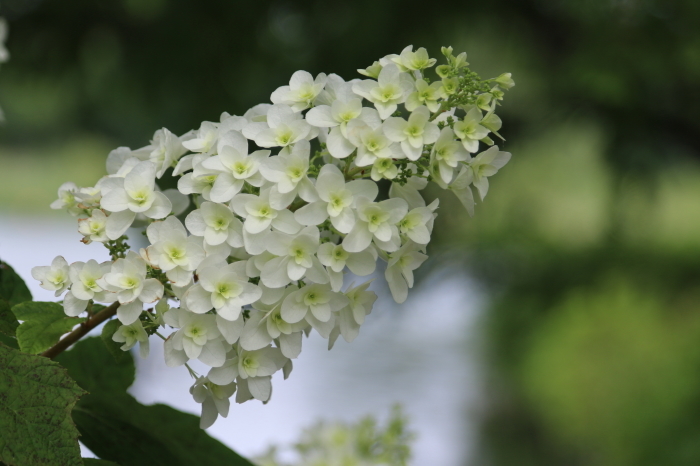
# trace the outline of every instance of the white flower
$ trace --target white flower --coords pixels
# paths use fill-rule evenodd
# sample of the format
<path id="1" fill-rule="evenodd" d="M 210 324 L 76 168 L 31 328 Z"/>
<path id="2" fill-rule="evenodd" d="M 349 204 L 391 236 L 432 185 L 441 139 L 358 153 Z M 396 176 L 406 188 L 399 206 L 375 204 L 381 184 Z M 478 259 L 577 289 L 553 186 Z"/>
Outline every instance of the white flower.
<path id="1" fill-rule="evenodd" d="M 172 211 L 172 205 L 169 199 L 162 193 L 155 190 L 155 180 L 156 166 L 150 162 L 139 162 L 123 179 L 117 178 L 119 185 L 108 191 L 103 197 L 101 203 L 104 208 L 112 213 L 107 220 L 106 230 L 108 238 L 115 240 L 120 237 L 133 222 L 138 212 L 149 218 L 158 219 L 166 217 Z"/>
<path id="2" fill-rule="evenodd" d="M 365 69 L 357 69 L 358 73 L 363 74 L 361 75 L 367 76 L 374 79 L 377 79 L 382 69 L 383 65 L 378 61 L 376 61 L 371 65 Z"/>
<path id="3" fill-rule="evenodd" d="M 79 190 L 76 184 L 71 182 L 66 182 L 61 185 L 58 190 L 58 199 L 50 204 L 51 209 L 65 209 L 72 215 L 78 215 L 84 210 L 78 206 L 78 202 L 76 199 L 75 195 Z"/>
<path id="4" fill-rule="evenodd" d="M 238 262 L 224 266 L 206 267 L 198 270 L 199 282 L 190 288 L 185 294 L 184 298 L 188 308 L 194 313 L 203 314 L 214 308 L 219 316 L 230 321 L 238 320 L 242 307 L 258 300 L 262 294 L 260 288 L 253 284 L 248 282 L 248 277 L 245 272 L 246 262 Z"/>
<path id="5" fill-rule="evenodd" d="M 253 351 L 240 351 L 237 360 L 238 377 L 245 379 L 251 377 L 263 377 L 272 375 L 283 366 L 286 360 L 278 348 L 266 347 L 261 349 Z"/>
<path id="6" fill-rule="evenodd" d="M 123 324 L 128 325 L 137 320 L 143 309 L 143 303 L 154 303 L 163 297 L 164 287 L 156 278 L 146 278 L 147 269 L 145 261 L 133 251 L 129 251 L 125 258 L 116 260 L 112 265 L 110 272 L 106 273 L 98 282 L 101 288 L 117 293 L 117 297 L 121 305 L 117 310 L 117 316 Z"/>
<path id="7" fill-rule="evenodd" d="M 351 122 L 348 128 L 348 133 L 349 139 L 357 148 L 357 156 L 354 163 L 359 167 L 372 165 L 379 158 L 404 158 L 405 156 L 399 145 L 394 143 L 386 136 L 382 125 L 378 125 L 373 122 L 367 123 L 358 119 Z"/>
<path id="8" fill-rule="evenodd" d="M 299 231 L 300 227 L 293 214 L 284 207 L 280 208 L 275 208 L 271 205 L 270 196 L 270 189 L 265 189 L 261 191 L 259 196 L 248 194 L 240 194 L 234 197 L 230 203 L 231 207 L 236 214 L 245 219 L 243 225 L 244 241 L 246 232 L 253 235 L 266 231 L 271 226 L 281 231 L 288 233 L 293 234 Z M 252 254 L 260 254 L 251 251 L 248 251 Z M 248 249 L 248 243 L 245 248 Z"/>
<path id="9" fill-rule="evenodd" d="M 294 215 L 296 220 L 303 225 L 317 225 L 322 223 L 330 216 L 332 225 L 342 233 L 349 233 L 355 223 L 355 216 L 352 209 L 354 205 L 356 196 L 363 196 L 373 201 L 379 192 L 376 183 L 366 180 L 355 180 L 346 184 L 342 173 L 334 164 L 325 164 L 320 171 L 316 183 L 316 190 L 320 200 L 309 204 L 297 210 Z"/>
<path id="10" fill-rule="evenodd" d="M 417 269 L 428 257 L 424 254 L 418 252 L 419 246 L 410 241 L 390 256 L 385 274 L 392 296 L 397 303 L 402 303 L 407 299 L 408 288 L 412 288 L 414 283 L 413 270 Z"/>
<path id="11" fill-rule="evenodd" d="M 137 163 L 140 161 L 147 161 L 150 155 L 149 146 L 132 151 L 129 147 L 125 147 L 121 146 L 109 152 L 106 163 L 106 168 L 108 175 L 123 177 L 127 174 L 123 170 L 129 160 L 130 167 L 126 168 L 127 172 Z"/>
<path id="12" fill-rule="evenodd" d="M 305 71 L 297 71 L 292 75 L 289 85 L 280 87 L 272 93 L 270 100 L 275 104 L 285 104 L 290 106 L 295 112 L 299 112 L 311 106 L 316 98 L 322 91 L 326 83 L 327 78 L 324 73 L 320 73 L 315 80 L 311 74 Z"/>
<path id="13" fill-rule="evenodd" d="M 488 177 L 492 176 L 510 160 L 511 153 L 499 151 L 498 146 L 493 146 L 482 152 L 469 161 L 468 165 L 471 169 L 473 174 L 473 184 L 477 189 L 482 200 L 484 199 L 488 191 L 489 186 Z"/>
<path id="14" fill-rule="evenodd" d="M 241 348 L 220 367 L 212 368 L 207 376 L 211 381 L 222 384 L 229 383 L 235 380 L 238 386 L 237 402 L 241 403 L 251 398 L 255 398 L 264 402 L 269 400 L 271 393 L 271 375 L 287 365 L 289 360 L 282 355 L 279 349 L 269 346 L 255 351 L 246 351 Z"/>
<path id="15" fill-rule="evenodd" d="M 166 353 L 184 351 L 185 355 L 184 361 L 179 356 L 174 355 L 177 362 L 185 363 L 187 359 L 198 359 L 203 363 L 211 367 L 217 367 L 223 365 L 226 359 L 226 347 L 216 323 L 216 316 L 209 314 L 195 314 L 182 307 L 178 309 L 171 309 L 164 315 L 164 319 L 169 326 L 180 329 L 167 338 L 173 343 L 165 346 Z"/>
<path id="16" fill-rule="evenodd" d="M 187 151 L 180 140 L 180 138 L 165 128 L 156 131 L 151 142 L 151 145 L 147 148 L 152 149 L 148 158 L 157 168 L 156 177 L 161 178 L 168 168 L 172 168 L 182 155 Z"/>
<path id="17" fill-rule="evenodd" d="M 438 177 L 445 183 L 449 183 L 452 179 L 454 169 L 458 167 L 459 163 L 469 159 L 469 154 L 460 143 L 454 140 L 454 133 L 448 126 L 442 129 L 438 139 L 434 145 L 431 154 L 431 162 L 437 169 L 435 175 L 436 179 Z"/>
<path id="18" fill-rule="evenodd" d="M 139 342 L 139 352 L 141 358 L 146 358 L 149 353 L 149 339 L 147 334 L 143 327 L 142 322 L 138 320 L 129 325 L 123 325 L 119 327 L 112 337 L 112 340 L 119 343 L 124 343 L 121 347 L 122 351 L 127 351 L 134 347 Z"/>
<path id="19" fill-rule="evenodd" d="M 88 210 L 91 206 L 93 208 L 98 207 L 102 196 L 101 188 L 97 187 L 84 187 L 79 189 L 74 195 L 77 201 Z"/>
<path id="20" fill-rule="evenodd" d="M 200 208 L 193 211 L 186 217 L 185 224 L 192 235 L 203 237 L 205 244 L 216 246 L 225 243 L 233 247 L 243 247 L 243 238 L 242 234 L 243 224 L 234 216 L 232 211 L 224 205 L 206 201 L 201 204 Z"/>
<path id="21" fill-rule="evenodd" d="M 371 174 L 372 180 L 377 181 L 384 179 L 393 179 L 397 176 L 398 172 L 398 167 L 394 163 L 393 159 L 389 158 L 377 158 L 372 165 Z"/>
<path id="22" fill-rule="evenodd" d="M 360 196 L 357 201 L 357 212 L 358 218 L 352 230 L 343 241 L 343 246 L 347 252 L 360 252 L 367 248 L 373 240 L 382 249 L 389 252 L 399 249 L 399 237 L 396 225 L 408 212 L 408 205 L 403 199 L 397 198 L 390 199 L 376 203 Z"/>
<path id="23" fill-rule="evenodd" d="M 89 299 L 97 302 L 110 303 L 115 301 L 117 296 L 102 287 L 99 282 L 105 274 L 111 270 L 112 262 L 97 263 L 94 259 L 87 262 L 75 262 L 69 266 L 69 276 L 72 283 L 71 289 L 64 299 L 64 310 L 68 316 L 77 316 L 86 310 Z"/>
<path id="24" fill-rule="evenodd" d="M 263 181 L 259 173 L 260 163 L 269 156 L 270 151 L 256 151 L 248 156 L 248 141 L 238 131 L 231 131 L 223 138 L 229 143 L 221 146 L 217 156 L 206 159 L 201 163 L 204 168 L 220 173 L 213 185 L 209 195 L 210 199 L 215 202 L 228 202 L 240 191 L 246 182 L 254 186 L 261 186 Z"/>
<path id="25" fill-rule="evenodd" d="M 377 297 L 376 293 L 367 290 L 371 282 L 369 281 L 356 287 L 348 289 L 345 294 L 349 300 L 348 304 L 338 311 L 338 317 L 336 320 L 336 326 L 329 339 L 329 349 L 331 349 L 338 335 L 342 335 L 346 342 L 350 343 L 358 336 L 360 327 L 364 322 L 366 315 L 370 314 Z"/>
<path id="26" fill-rule="evenodd" d="M 483 139 L 488 136 L 489 131 L 490 130 L 480 124 L 482 117 L 481 111 L 477 107 L 473 107 L 466 115 L 462 121 L 457 121 L 453 126 L 455 134 L 462 142 L 465 149 L 471 153 L 478 151 L 479 140 Z"/>
<path id="27" fill-rule="evenodd" d="M 202 404 L 202 411 L 200 419 L 200 429 L 206 429 L 213 425 L 219 415 L 226 418 L 228 414 L 230 406 L 230 399 L 236 390 L 236 385 L 234 382 L 224 385 L 218 385 L 212 382 L 206 377 L 199 377 L 190 389 L 190 392 L 196 402 Z"/>
<path id="28" fill-rule="evenodd" d="M 318 132 L 306 122 L 301 114 L 296 112 L 290 107 L 286 105 L 273 105 L 268 109 L 266 122 L 252 122 L 243 129 L 243 134 L 249 139 L 253 139 L 258 146 L 266 148 L 271 147 L 285 147 L 296 143 L 305 139 L 311 139 L 317 136 Z"/>
<path id="29" fill-rule="evenodd" d="M 440 131 L 435 123 L 429 121 L 430 113 L 426 107 L 420 106 L 415 109 L 409 117 L 408 121 L 398 117 L 389 117 L 384 124 L 383 128 L 386 135 L 390 140 L 401 143 L 401 148 L 408 159 L 414 161 L 421 157 L 424 145 L 434 143 L 440 135 Z"/>
<path id="30" fill-rule="evenodd" d="M 86 218 L 82 218 L 78 220 L 78 230 L 84 237 L 82 241 L 86 244 L 88 244 L 93 241 L 104 242 L 108 240 L 106 233 L 106 229 L 107 217 L 103 211 L 95 208 L 91 213 L 90 217 Z"/>
<path id="31" fill-rule="evenodd" d="M 196 154 L 191 161 L 193 166 L 193 171 L 182 176 L 178 181 L 178 191 L 184 195 L 197 194 L 201 194 L 205 200 L 211 200 L 210 194 L 218 177 L 221 173 L 204 167 L 202 162 L 209 157 L 201 154 Z"/>
<path id="32" fill-rule="evenodd" d="M 331 243 L 325 243 L 320 246 L 317 254 L 318 258 L 322 265 L 326 266 L 333 291 L 339 291 L 343 283 L 343 271 L 346 265 L 353 274 L 360 276 L 364 276 L 373 273 L 376 267 L 377 254 L 375 249 L 371 246 L 367 249 L 358 253 L 351 253 L 345 250 L 342 245 L 335 245 Z"/>
<path id="33" fill-rule="evenodd" d="M 446 187 L 454 193 L 466 209 L 470 216 L 474 216 L 474 200 L 473 193 L 470 186 L 473 180 L 473 171 L 469 168 L 463 165 L 455 180 Z"/>
<path id="34" fill-rule="evenodd" d="M 199 129 L 195 132 L 193 138 L 186 141 L 183 141 L 182 144 L 185 148 L 193 152 L 204 153 L 210 153 L 215 148 L 219 135 L 219 129 L 216 123 L 206 121 L 201 124 Z"/>
<path id="35" fill-rule="evenodd" d="M 437 81 L 429 85 L 424 79 L 418 79 L 415 83 L 415 87 L 416 91 L 411 93 L 406 100 L 406 108 L 408 111 L 412 111 L 422 105 L 425 105 L 432 112 L 436 112 L 440 107 L 439 100 L 446 98 L 441 82 Z"/>
<path id="36" fill-rule="evenodd" d="M 173 215 L 160 222 L 153 222 L 147 229 L 147 236 L 152 245 L 147 248 L 146 253 L 148 258 L 152 265 L 161 269 L 175 286 L 186 286 L 192 279 L 192 273 L 199 265 L 205 256 L 205 252 L 201 245 L 201 240 L 193 236 L 188 237 L 185 229 L 181 222 Z"/>
<path id="37" fill-rule="evenodd" d="M 294 236 L 278 232 L 274 232 L 268 236 L 268 242 L 267 251 L 279 257 L 269 260 L 263 267 L 261 273 L 261 280 L 264 285 L 271 288 L 277 288 L 284 287 L 292 281 L 302 280 L 305 276 L 318 283 L 327 283 L 329 278 L 315 254 L 319 247 L 320 233 L 317 227 L 310 225 Z"/>
<path id="38" fill-rule="evenodd" d="M 432 228 L 432 221 L 434 217 L 434 211 L 437 207 L 438 201 L 437 199 L 429 207 L 417 207 L 408 212 L 404 218 L 399 221 L 398 225 L 400 233 L 407 236 L 414 242 L 418 244 L 427 245 L 430 240 L 430 231 L 429 227 Z"/>
<path id="39" fill-rule="evenodd" d="M 378 121 L 378 114 L 372 109 L 362 106 L 362 100 L 352 93 L 350 83 L 343 83 L 347 89 L 340 92 L 336 99 L 332 101 L 331 105 L 320 105 L 310 110 L 306 115 L 306 121 L 313 126 L 321 128 L 331 128 L 326 141 L 329 153 L 336 158 L 344 158 L 352 153 L 355 147 L 348 139 L 347 124 L 351 121 L 357 119 L 373 119 L 374 113 Z"/>
<path id="40" fill-rule="evenodd" d="M 401 73 L 397 65 L 393 64 L 389 64 L 384 66 L 378 76 L 378 81 L 369 80 L 365 80 L 357 82 L 353 85 L 353 91 L 373 103 L 378 111 L 380 116 L 383 120 L 387 118 L 396 111 L 398 104 L 403 103 L 412 91 L 414 87 L 412 79 L 407 73 Z"/>
<path id="41" fill-rule="evenodd" d="M 437 60 L 433 58 L 429 58 L 428 54 L 425 48 L 421 47 L 414 52 L 412 50 L 413 46 L 409 45 L 402 50 L 401 54 L 397 57 L 392 58 L 392 61 L 401 67 L 405 70 L 418 71 L 431 67 L 435 64 Z"/>
<path id="42" fill-rule="evenodd" d="M 425 207 L 426 205 L 425 201 L 419 191 L 423 189 L 427 186 L 428 182 L 426 178 L 416 177 L 410 177 L 404 185 L 400 185 L 399 183 L 392 183 L 389 192 L 389 197 L 392 198 L 396 197 L 404 199 L 408 204 L 410 210 L 417 207 Z"/>
<path id="43" fill-rule="evenodd" d="M 284 300 L 281 307 L 281 316 L 286 322 L 293 323 L 299 322 L 305 319 L 324 336 L 322 332 L 317 328 L 317 323 L 327 323 L 331 321 L 332 313 L 340 309 L 348 303 L 348 298 L 341 294 L 333 291 L 329 285 L 325 284 L 311 284 L 289 294 Z M 332 326 L 325 336 L 327 338 Z"/>
<path id="44" fill-rule="evenodd" d="M 251 313 L 251 317 L 246 321 L 244 329 L 240 339 L 240 344 L 243 349 L 251 351 L 260 349 L 270 344 L 273 339 L 277 340 L 281 351 L 284 356 L 288 358 L 296 358 L 300 354 L 302 345 L 302 331 L 309 326 L 304 320 L 293 324 L 285 321 L 281 315 L 281 303 L 279 303 L 270 310 L 266 312 L 262 311 Z"/>
<path id="45" fill-rule="evenodd" d="M 69 265 L 62 256 L 58 256 L 53 259 L 51 266 L 39 266 L 32 268 L 31 273 L 32 277 L 39 281 L 42 288 L 51 291 L 55 291 L 55 297 L 60 296 L 71 284 L 69 273 Z"/>
<path id="46" fill-rule="evenodd" d="M 294 200 L 297 194 L 303 199 L 309 202 L 317 200 L 316 190 L 307 175 L 310 163 L 310 143 L 304 140 L 296 144 L 292 149 L 286 148 L 280 151 L 279 155 L 262 160 L 260 167 L 260 172 L 265 179 L 274 184 L 270 192 L 271 205 L 276 209 L 284 209 Z"/>

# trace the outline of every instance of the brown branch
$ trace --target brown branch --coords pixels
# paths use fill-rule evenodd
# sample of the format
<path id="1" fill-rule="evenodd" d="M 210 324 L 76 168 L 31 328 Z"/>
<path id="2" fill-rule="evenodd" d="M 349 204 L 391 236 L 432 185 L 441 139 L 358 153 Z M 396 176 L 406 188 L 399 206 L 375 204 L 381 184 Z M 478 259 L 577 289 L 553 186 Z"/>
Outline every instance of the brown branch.
<path id="1" fill-rule="evenodd" d="M 120 303 L 117 301 L 96 314 L 89 316 L 87 320 L 69 334 L 43 353 L 41 355 L 51 359 L 55 358 L 55 357 L 75 343 L 87 334 L 91 330 L 97 326 L 115 315 Z"/>

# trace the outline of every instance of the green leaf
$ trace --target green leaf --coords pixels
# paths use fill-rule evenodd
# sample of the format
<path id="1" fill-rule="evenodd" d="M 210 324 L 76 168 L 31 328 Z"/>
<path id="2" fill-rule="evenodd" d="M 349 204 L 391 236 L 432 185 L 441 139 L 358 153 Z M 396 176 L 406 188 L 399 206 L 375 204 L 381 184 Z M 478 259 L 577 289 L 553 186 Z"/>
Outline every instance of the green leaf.
<path id="1" fill-rule="evenodd" d="M 19 324 L 15 316 L 11 311 L 9 304 L 4 300 L 0 298 L 0 333 L 11 337 L 15 337 L 16 329 L 19 325 Z"/>
<path id="2" fill-rule="evenodd" d="M 129 353 L 125 353 L 127 357 L 117 363 L 106 350 L 99 337 L 90 337 L 77 342 L 71 350 L 60 354 L 54 360 L 67 368 L 69 375 L 84 389 L 91 393 L 82 399 L 87 400 L 95 395 L 113 396 L 124 395 L 135 379 L 135 367 L 133 359 Z"/>
<path id="3" fill-rule="evenodd" d="M 29 355 L 0 344 L 0 460 L 10 466 L 79 466 L 83 464 L 78 443 L 78 433 L 70 416 L 71 410 L 80 396 L 85 393 L 67 374 L 65 369 L 58 364 L 44 357 Z"/>
<path id="4" fill-rule="evenodd" d="M 11 311 L 11 307 L 22 302 L 32 300 L 31 294 L 23 281 L 8 264 L 0 261 L 0 333 L 4 334 L 11 337 L 15 337 L 15 331 L 19 324 L 15 316 Z"/>
<path id="5" fill-rule="evenodd" d="M 96 458 L 83 458 L 83 464 L 86 466 L 120 466 L 116 463 L 114 463 L 110 461 L 103 460 L 99 460 Z"/>
<path id="6" fill-rule="evenodd" d="M 15 305 L 23 302 L 32 300 L 32 296 L 24 281 L 16 273 L 13 268 L 4 262 L 0 261 L 0 298 L 8 303 L 9 307 L 11 308 Z"/>
<path id="7" fill-rule="evenodd" d="M 66 316 L 61 304 L 50 302 L 25 302 L 12 307 L 12 312 L 22 322 L 16 330 L 16 334 L 21 351 L 32 354 L 39 354 L 57 343 L 62 335 L 68 332 L 77 324 L 83 322 L 85 318 L 70 317 Z"/>
<path id="8" fill-rule="evenodd" d="M 14 349 L 19 349 L 19 347 L 16 339 L 7 335 L 0 333 L 0 343 L 2 343 Z M 0 466 L 2 466 L 2 464 L 0 464 Z"/>
<path id="9" fill-rule="evenodd" d="M 118 464 L 113 462 L 100 459 L 92 458 L 83 458 L 84 464 L 84 466 L 119 466 Z"/>
<path id="10" fill-rule="evenodd" d="M 114 319 L 104 324 L 101 335 L 102 340 L 106 348 L 115 360 L 117 363 L 126 358 L 126 352 L 121 349 L 122 344 L 113 341 L 112 337 L 116 331 L 121 327 L 121 321 Z"/>
<path id="11" fill-rule="evenodd" d="M 194 464 L 213 466 L 253 466 L 250 462 L 237 454 L 199 428 L 199 418 L 164 405 L 144 406 L 125 392 L 134 379 L 134 364 L 132 354 L 124 352 L 124 361 L 115 362 L 104 344 L 97 337 L 80 341 L 73 349 L 62 354 L 57 358 L 81 386 L 91 392 L 82 398 L 72 413 L 81 435 L 81 442 L 100 458 L 131 466 L 190 466 Z"/>
<path id="12" fill-rule="evenodd" d="M 97 455 L 107 459 L 132 466 L 168 466 L 202 464 L 213 466 L 253 466 L 251 463 L 234 452 L 199 428 L 199 417 L 184 413 L 162 404 L 144 406 L 127 394 L 110 399 L 100 396 L 88 397 L 76 407 L 73 413 L 74 419 L 82 435 L 81 441 Z"/>

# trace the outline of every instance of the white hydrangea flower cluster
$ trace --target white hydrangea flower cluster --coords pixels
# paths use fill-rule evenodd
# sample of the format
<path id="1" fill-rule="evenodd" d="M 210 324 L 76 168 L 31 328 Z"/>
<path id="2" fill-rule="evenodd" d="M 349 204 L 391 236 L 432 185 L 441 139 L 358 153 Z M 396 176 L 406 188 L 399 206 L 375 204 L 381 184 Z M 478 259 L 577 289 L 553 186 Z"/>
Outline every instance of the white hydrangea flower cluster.
<path id="1" fill-rule="evenodd" d="M 178 136 L 165 129 L 157 130 L 149 146 L 134 150 L 120 146 L 107 157 L 107 173 L 93 188 L 64 183 L 51 207 L 75 214 L 84 243 L 101 242 L 110 249 L 113 261 L 69 264 L 60 256 L 49 267 L 36 267 L 32 274 L 47 289 L 63 294 L 66 314 L 77 317 L 94 303 L 119 303 L 115 313 L 123 326 L 112 336 L 127 350 L 139 343 L 142 356 L 148 353 L 148 336 L 170 327 L 171 334 L 163 337 L 167 366 L 180 366 L 195 358 L 211 368 L 205 377 L 188 368 L 196 380 L 190 392 L 202 406 L 202 427 L 209 427 L 219 415 L 226 417 L 232 395 L 239 404 L 250 399 L 270 400 L 272 375 L 282 369 L 286 379 L 301 351 L 303 336 L 315 330 L 333 346 L 339 336 L 352 342 L 377 298 L 367 282 L 348 286 L 346 275 L 366 277 L 374 273 L 380 260 L 386 263 L 385 277 L 396 302 L 403 302 L 414 282 L 413 273 L 425 260 L 438 202 L 426 203 L 420 192 L 431 181 L 455 193 L 471 214 L 474 203 L 472 185 L 484 199 L 489 179 L 511 158 L 489 138 L 501 128 L 495 109 L 512 82 L 509 74 L 483 81 L 467 68 L 465 53 L 455 57 L 451 48 L 442 48 L 448 63 L 437 68 L 439 79 L 431 82 L 425 72 L 436 63 L 423 48 L 414 51 L 410 45 L 399 55 L 388 55 L 360 73 L 371 79 L 345 81 L 337 75 L 294 73 L 289 83 L 272 92 L 270 104 L 259 104 L 238 117 L 223 113 L 219 122 L 203 122 L 198 129 Z M 132 226 L 143 226 L 150 246 L 130 252 L 124 233 Z M 165 175 L 178 177 L 177 190 L 160 190 L 156 181 Z M 490 147 L 475 156 L 482 144 Z"/>

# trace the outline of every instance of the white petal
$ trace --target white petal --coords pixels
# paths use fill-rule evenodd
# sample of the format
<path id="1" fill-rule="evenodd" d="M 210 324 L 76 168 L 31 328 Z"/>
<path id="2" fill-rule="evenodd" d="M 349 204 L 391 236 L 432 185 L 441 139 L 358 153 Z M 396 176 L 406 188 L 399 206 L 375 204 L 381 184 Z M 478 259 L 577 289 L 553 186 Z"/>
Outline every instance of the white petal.
<path id="1" fill-rule="evenodd" d="M 360 252 L 367 248 L 371 243 L 373 235 L 367 228 L 367 223 L 362 221 L 357 221 L 352 231 L 347 235 L 342 244 L 344 249 L 349 252 Z"/>
<path id="2" fill-rule="evenodd" d="M 311 125 L 317 127 L 334 127 L 340 124 L 333 118 L 330 107 L 326 105 L 321 105 L 311 109 L 305 116 L 307 122 Z"/>
<path id="3" fill-rule="evenodd" d="M 110 191 L 101 198 L 100 202 L 101 206 L 106 210 L 112 212 L 120 212 L 128 209 L 128 204 L 130 199 L 126 192 L 123 188 L 117 188 Z"/>
<path id="4" fill-rule="evenodd" d="M 299 232 L 302 228 L 302 224 L 297 220 L 295 215 L 289 210 L 280 210 L 276 218 L 272 220 L 272 227 L 284 233 L 291 234 L 295 234 Z"/>
<path id="5" fill-rule="evenodd" d="M 211 310 L 213 306 L 211 302 L 211 292 L 206 291 L 200 284 L 196 284 L 188 289 L 184 296 L 185 301 L 189 310 L 198 314 L 203 314 Z"/>
<path id="6" fill-rule="evenodd" d="M 313 225 L 318 225 L 324 222 L 328 218 L 327 203 L 322 201 L 311 203 L 301 208 L 294 213 L 294 217 L 298 223 L 306 226 Z"/>
<path id="7" fill-rule="evenodd" d="M 284 356 L 291 359 L 297 358 L 301 351 L 302 347 L 302 332 L 295 332 L 289 335 L 281 334 L 279 338 L 281 351 Z"/>
<path id="8" fill-rule="evenodd" d="M 269 400 L 271 393 L 271 384 L 270 377 L 268 376 L 266 377 L 255 377 L 247 379 L 248 383 L 248 388 L 255 399 L 265 402 Z"/>
<path id="9" fill-rule="evenodd" d="M 172 205 L 169 199 L 161 192 L 154 192 L 153 194 L 155 199 L 153 203 L 149 209 L 142 213 L 146 216 L 153 219 L 158 219 L 163 218 L 170 214 L 172 210 Z"/>
<path id="10" fill-rule="evenodd" d="M 139 297 L 140 300 L 145 303 L 152 303 L 162 298 L 164 290 L 162 283 L 154 278 L 149 278 L 144 281 L 144 285 Z"/>
<path id="11" fill-rule="evenodd" d="M 65 295 L 63 304 L 64 310 L 67 316 L 72 317 L 76 317 L 86 310 L 87 306 L 88 300 L 82 300 L 75 297 L 70 291 Z"/>
<path id="12" fill-rule="evenodd" d="M 208 372 L 207 377 L 210 381 L 218 385 L 227 385 L 233 382 L 238 375 L 238 370 L 236 364 L 231 364 L 227 362 L 223 365 L 218 367 L 214 367 Z"/>
<path id="13" fill-rule="evenodd" d="M 356 148 L 348 139 L 344 137 L 339 127 L 334 127 L 330 132 L 327 138 L 326 144 L 330 154 L 334 157 L 340 159 L 344 158 L 350 155 Z"/>
<path id="14" fill-rule="evenodd" d="M 120 321 L 125 325 L 129 325 L 135 322 L 139 317 L 143 309 L 143 303 L 139 300 L 135 300 L 131 303 L 121 304 L 117 309 L 117 316 Z"/>
<path id="15" fill-rule="evenodd" d="M 234 344 L 238 340 L 243 329 L 244 323 L 242 316 L 240 316 L 237 320 L 231 321 L 223 318 L 217 315 L 216 320 L 217 326 L 222 335 L 226 340 L 230 344 Z"/>

